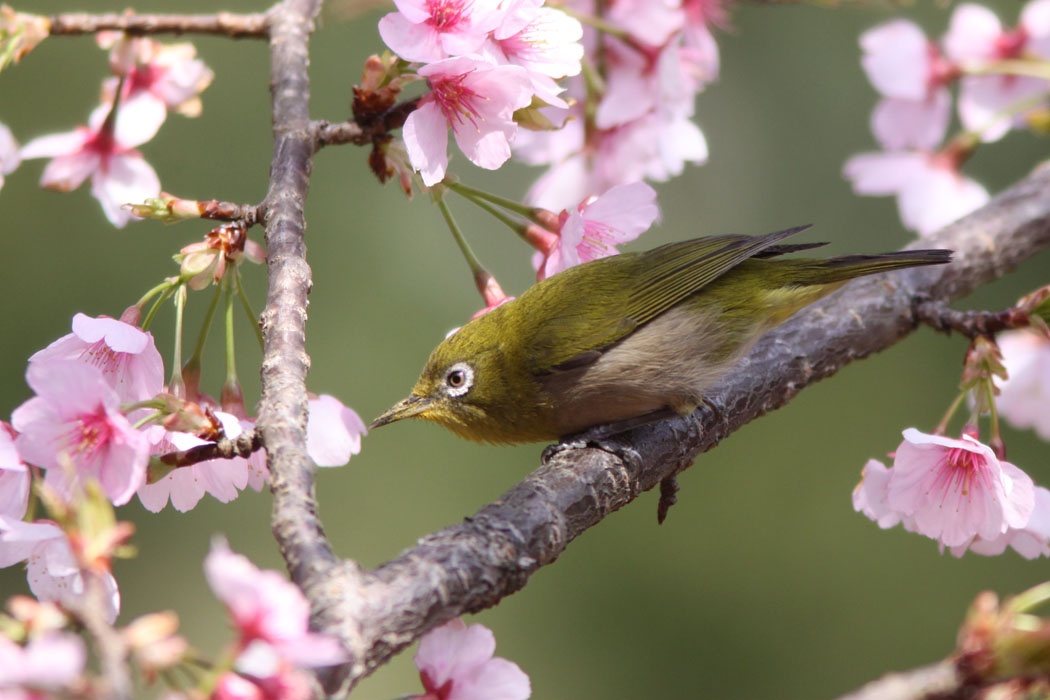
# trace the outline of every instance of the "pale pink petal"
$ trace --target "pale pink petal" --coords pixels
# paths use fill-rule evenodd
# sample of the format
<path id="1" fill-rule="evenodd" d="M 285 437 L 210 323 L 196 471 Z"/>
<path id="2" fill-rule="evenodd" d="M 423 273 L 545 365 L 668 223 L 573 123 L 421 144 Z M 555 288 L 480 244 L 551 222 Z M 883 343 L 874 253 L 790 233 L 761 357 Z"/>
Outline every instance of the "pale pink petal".
<path id="1" fill-rule="evenodd" d="M 617 26 L 626 30 L 638 40 L 653 47 L 663 46 L 673 34 L 683 28 L 686 17 L 680 7 L 680 3 L 673 0 L 618 0 L 606 10 L 607 19 Z"/>
<path id="2" fill-rule="evenodd" d="M 1050 441 L 1050 341 L 1037 334 L 1026 330 L 1017 330 L 999 334 L 996 339 L 1002 353 L 1004 366 L 1007 372 L 1007 380 L 995 380 L 1001 392 L 996 401 L 996 405 L 1001 415 L 1014 426 L 1024 429 L 1031 428 L 1044 440 Z"/>
<path id="3" fill-rule="evenodd" d="M 74 153 L 70 155 L 60 155 L 51 160 L 44 168 L 40 182 L 41 187 L 62 192 L 72 191 L 81 185 L 86 178 L 96 172 L 100 165 L 102 159 L 97 153 L 85 151 Z"/>
<path id="4" fill-rule="evenodd" d="M 919 26 L 908 20 L 898 19 L 880 25 L 860 35 L 860 43 L 864 53 L 861 63 L 871 83 L 883 96 L 911 100 L 924 100 L 927 95 L 927 83 L 929 72 L 929 41 Z"/>
<path id="5" fill-rule="evenodd" d="M 10 130 L 6 125 L 0 123 L 0 182 L 4 174 L 8 174 L 12 172 L 17 168 L 21 161 L 20 149 L 18 144 Z"/>
<path id="6" fill-rule="evenodd" d="M 148 91 L 139 91 L 124 100 L 120 105 L 115 123 L 114 135 L 119 144 L 125 148 L 132 148 L 148 141 L 154 137 L 166 118 L 167 107 L 162 99 Z"/>
<path id="7" fill-rule="evenodd" d="M 598 128 L 607 129 L 638 119 L 655 108 L 657 95 L 650 88 L 651 78 L 628 64 L 612 68 L 607 83 L 607 90 L 599 104 L 595 117 L 595 123 Z"/>
<path id="8" fill-rule="evenodd" d="M 872 115 L 871 128 L 880 144 L 885 148 L 892 151 L 908 149 L 932 150 L 940 144 L 946 133 L 951 116 L 951 97 L 948 89 L 940 89 L 933 92 L 929 98 L 921 101 L 886 98 L 879 102 Z"/>
<path id="9" fill-rule="evenodd" d="M 25 513 L 28 501 L 29 489 L 31 480 L 29 471 L 19 456 L 13 439 L 4 424 L 0 423 L 0 515 L 15 518 L 21 518 Z"/>
<path id="10" fill-rule="evenodd" d="M 525 200 L 528 204 L 555 211 L 569 208 L 588 196 L 594 189 L 593 172 L 589 167 L 585 156 L 579 155 L 564 160 L 554 165 L 534 183 L 527 193 Z"/>
<path id="11" fill-rule="evenodd" d="M 82 313 L 78 313 L 73 317 L 72 326 L 73 333 L 79 338 L 89 344 L 105 339 L 106 345 L 116 352 L 136 354 L 142 353 L 151 342 L 151 335 L 136 327 L 117 319 L 105 317 L 92 318 Z"/>
<path id="12" fill-rule="evenodd" d="M 1003 518 L 1007 526 L 1012 529 L 1020 529 L 1025 527 L 1031 519 L 1035 503 L 1035 486 L 1030 476 L 1014 465 L 1008 462 L 1002 461 L 1001 465 L 1003 472 L 1004 485 L 1006 486 L 1006 498 L 1003 504 Z"/>
<path id="13" fill-rule="evenodd" d="M 951 18 L 948 32 L 942 40 L 947 56 L 955 61 L 966 64 L 977 64 L 994 59 L 996 41 L 1002 33 L 1002 26 L 996 14 L 985 7 L 974 4 L 963 4 L 956 7 Z"/>
<path id="14" fill-rule="evenodd" d="M 531 686 L 529 678 L 514 662 L 501 658 L 492 658 L 464 683 L 454 687 L 454 700 L 525 700 L 531 696 Z"/>
<path id="15" fill-rule="evenodd" d="M 447 150 L 448 134 L 448 124 L 439 107 L 431 101 L 421 105 L 408 116 L 403 127 L 403 137 L 412 167 L 419 171 L 425 185 L 430 186 L 439 182 L 444 178 L 448 162 Z"/>
<path id="16" fill-rule="evenodd" d="M 44 636 L 31 639 L 24 649 L 20 683 L 24 685 L 52 687 L 69 685 L 75 682 L 83 671 L 87 656 L 85 645 L 79 636 L 69 633 L 51 633 Z M 0 686 L 5 685 L 0 678 Z"/>
<path id="17" fill-rule="evenodd" d="M 443 685 L 448 679 L 461 675 L 466 675 L 492 658 L 496 645 L 495 638 L 490 629 L 478 624 L 467 626 L 458 617 L 430 631 L 421 639 L 414 661 L 419 670 L 428 674 L 436 687 Z"/>
<path id="18" fill-rule="evenodd" d="M 989 198 L 989 194 L 981 185 L 957 172 L 942 167 L 930 166 L 912 178 L 898 195 L 898 207 L 902 221 L 907 227 L 915 230 L 921 235 L 931 234 L 985 204 Z"/>
<path id="19" fill-rule="evenodd" d="M 25 144 L 22 148 L 20 154 L 22 159 L 31 159 L 45 157 L 53 157 L 70 154 L 80 150 L 91 135 L 86 129 L 78 129 L 74 131 L 55 134 L 36 138 Z"/>
<path id="20" fill-rule="evenodd" d="M 862 480 L 854 489 L 852 497 L 854 510 L 863 514 L 878 524 L 880 528 L 885 529 L 893 527 L 901 522 L 901 513 L 890 507 L 888 500 L 888 487 L 892 472 L 877 460 L 870 459 L 862 470 Z"/>
<path id="21" fill-rule="evenodd" d="M 585 219 L 598 222 L 607 228 L 618 232 L 617 243 L 630 241 L 649 229 L 659 216 L 659 209 L 656 203 L 656 191 L 645 182 L 636 182 L 614 187 L 583 208 L 582 213 Z"/>
<path id="22" fill-rule="evenodd" d="M 993 142 L 1000 139 L 1016 124 L 1023 124 L 1023 114 L 1017 115 L 1017 105 L 1025 101 L 1047 93 L 1047 82 L 1039 79 L 1016 76 L 989 75 L 985 76 L 966 76 L 961 82 L 958 106 L 960 120 L 965 128 L 979 135 L 984 142 Z M 1032 104 L 1032 110 L 1039 105 Z"/>
<path id="23" fill-rule="evenodd" d="M 407 21 L 414 24 L 419 24 L 424 22 L 431 18 L 430 4 L 425 0 L 394 0 L 394 4 Z"/>
<path id="24" fill-rule="evenodd" d="M 401 13 L 389 13 L 379 21 L 378 27 L 381 38 L 392 51 L 407 61 L 431 62 L 441 60 L 447 56 L 441 45 L 437 33 L 424 24 L 412 22 Z"/>
<path id="25" fill-rule="evenodd" d="M 114 226 L 122 227 L 133 218 L 129 211 L 122 208 L 124 204 L 142 202 L 149 198 L 158 196 L 160 189 L 159 178 L 151 166 L 139 154 L 114 156 L 110 158 L 107 171 L 97 170 L 92 177 L 92 193 L 99 201 L 107 217 Z"/>
<path id="26" fill-rule="evenodd" d="M 843 176 L 850 181 L 856 194 L 880 196 L 897 194 L 919 169 L 924 168 L 925 158 L 922 154 L 910 152 L 877 152 L 860 154 L 850 158 L 843 167 Z"/>
<path id="27" fill-rule="evenodd" d="M 360 416 L 331 395 L 321 395 L 309 402 L 309 415 L 307 425 L 307 451 L 316 464 L 323 467 L 345 465 L 352 455 L 360 453 L 362 436 L 368 432 Z"/>

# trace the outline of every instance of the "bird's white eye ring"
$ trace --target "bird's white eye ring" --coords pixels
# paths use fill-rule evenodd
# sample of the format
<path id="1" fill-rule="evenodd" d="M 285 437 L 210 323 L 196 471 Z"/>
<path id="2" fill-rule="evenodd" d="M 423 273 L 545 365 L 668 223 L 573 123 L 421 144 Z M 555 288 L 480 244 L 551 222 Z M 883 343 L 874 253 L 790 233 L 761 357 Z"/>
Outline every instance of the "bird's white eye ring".
<path id="1" fill-rule="evenodd" d="M 464 362 L 460 362 L 451 366 L 445 375 L 445 380 L 446 390 L 449 396 L 456 397 L 464 395 L 471 389 L 474 379 L 474 372 L 471 366 Z"/>

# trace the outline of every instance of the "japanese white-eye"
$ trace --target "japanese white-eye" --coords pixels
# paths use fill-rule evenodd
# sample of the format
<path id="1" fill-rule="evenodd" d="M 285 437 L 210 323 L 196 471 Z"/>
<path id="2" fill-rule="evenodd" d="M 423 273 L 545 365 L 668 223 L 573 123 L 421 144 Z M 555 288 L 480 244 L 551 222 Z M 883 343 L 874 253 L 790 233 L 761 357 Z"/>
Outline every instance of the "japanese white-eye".
<path id="1" fill-rule="evenodd" d="M 825 244 L 778 245 L 779 241 L 808 226 L 755 237 L 734 235 L 700 238 L 669 244 L 644 252 L 619 254 L 578 265 L 537 283 L 520 296 L 475 319 L 449 336 L 434 350 L 410 395 L 379 416 L 371 428 L 414 416 L 433 421 L 468 439 L 481 442 L 517 443 L 558 439 L 603 424 L 631 425 L 639 416 L 692 412 L 703 399 L 704 392 L 733 367 L 761 335 L 855 277 L 902 268 L 950 262 L 951 250 L 915 250 L 872 255 L 776 260 L 769 258 Z"/>

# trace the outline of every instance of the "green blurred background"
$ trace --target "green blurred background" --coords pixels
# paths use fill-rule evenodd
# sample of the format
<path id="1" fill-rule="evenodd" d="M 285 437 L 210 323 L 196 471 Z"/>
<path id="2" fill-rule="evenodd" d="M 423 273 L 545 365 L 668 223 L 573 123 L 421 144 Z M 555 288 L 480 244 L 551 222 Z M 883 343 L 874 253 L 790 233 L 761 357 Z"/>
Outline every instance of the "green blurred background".
<path id="1" fill-rule="evenodd" d="M 895 449 L 903 427 L 932 428 L 955 393 L 965 343 L 924 329 L 904 343 L 802 393 L 791 405 L 739 431 L 682 476 L 680 502 L 662 528 L 655 525 L 656 494 L 648 493 L 574 542 L 556 564 L 538 572 L 524 590 L 475 618 L 495 630 L 499 651 L 531 675 L 535 698 L 822 698 L 841 694 L 887 671 L 929 663 L 949 653 L 964 610 L 977 591 L 1017 592 L 1048 577 L 1045 561 L 940 555 L 934 542 L 896 529 L 884 532 L 851 509 L 850 495 L 865 461 Z M 658 187 L 664 223 L 633 246 L 643 248 L 704 233 L 759 233 L 812 221 L 811 240 L 833 240 L 828 253 L 879 252 L 907 243 L 891 199 L 856 198 L 839 172 L 850 154 L 875 148 L 866 123 L 876 98 L 859 68 L 858 34 L 899 12 L 884 8 L 745 5 L 733 11 L 733 31 L 720 34 L 723 78 L 700 97 L 697 114 L 712 150 L 710 162 Z M 307 207 L 309 253 L 314 275 L 309 321 L 310 389 L 339 396 L 367 421 L 407 392 L 433 345 L 481 306 L 465 266 L 426 195 L 408 202 L 395 186 L 380 187 L 366 169 L 364 150 L 330 148 L 317 155 Z M 74 312 L 116 315 L 176 268 L 168 256 L 205 233 L 207 224 L 142 222 L 113 230 L 85 187 L 67 196 L 37 189 L 42 162 L 35 160 L 9 176 L 2 191 L 4 340 L 0 347 L 0 417 L 29 396 L 23 377 L 27 356 L 67 331 Z M 456 522 L 496 497 L 537 465 L 541 446 L 502 448 L 471 445 L 431 425 L 413 422 L 378 430 L 346 468 L 321 471 L 317 490 L 326 529 L 337 552 L 372 568 L 425 534 Z M 193 38 L 215 77 L 198 120 L 173 116 L 143 150 L 167 190 L 189 198 L 258 202 L 265 193 L 271 151 L 267 47 L 262 41 Z M 117 564 L 126 621 L 149 610 L 174 608 L 193 644 L 212 652 L 229 638 L 226 618 L 202 578 L 201 561 L 215 532 L 264 567 L 282 567 L 268 529 L 270 495 L 248 492 L 227 506 L 207 497 L 190 513 L 149 514 L 135 501 L 119 513 L 137 524 L 138 558 Z M 0 117 L 21 141 L 81 124 L 94 106 L 107 60 L 90 38 L 55 38 L 0 76 Z M 314 118 L 343 120 L 363 59 L 378 48 L 377 9 L 348 21 L 330 6 L 310 46 Z M 528 250 L 509 232 L 454 200 L 453 206 L 476 249 L 511 294 L 532 281 Z M 967 168 L 995 192 L 1026 173 L 1046 148 L 1045 140 L 1017 134 L 977 154 Z M 1045 253 L 964 303 L 997 309 L 1046 280 L 1049 258 Z M 382 699 L 420 691 L 409 650 L 361 684 L 354 697 Z M 453 170 L 467 181 L 516 198 L 539 173 L 517 165 L 491 175 L 455 158 Z M 1043 483 L 1050 482 L 1047 446 L 1025 432 L 1007 434 L 1011 458 Z M 258 347 L 244 322 L 237 353 L 249 403 L 258 398 Z M 32 0 L 30 12 L 122 10 L 119 4 Z M 135 6 L 140 11 L 213 11 L 214 2 L 148 0 Z M 222 380 L 221 334 L 215 334 L 203 386 L 216 395 Z M 909 10 L 935 37 L 946 31 L 949 9 Z M 152 327 L 168 362 L 174 316 L 167 309 Z M 25 589 L 24 574 L 15 568 L 0 573 L 3 596 Z M 257 309 L 263 305 L 264 270 L 244 270 Z M 264 3 L 229 0 L 223 10 L 262 11 Z M 199 319 L 208 296 L 193 295 L 190 319 Z M 1010 1 L 999 8 L 1011 24 L 1019 5 Z"/>

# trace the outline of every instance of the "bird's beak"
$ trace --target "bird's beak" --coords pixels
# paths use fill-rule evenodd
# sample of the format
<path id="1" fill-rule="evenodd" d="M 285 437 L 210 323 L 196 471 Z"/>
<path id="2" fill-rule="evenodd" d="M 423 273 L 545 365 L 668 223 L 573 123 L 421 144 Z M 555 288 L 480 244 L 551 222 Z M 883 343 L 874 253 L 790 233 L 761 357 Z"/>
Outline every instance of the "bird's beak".
<path id="1" fill-rule="evenodd" d="M 429 408 L 431 401 L 428 397 L 422 396 L 415 394 L 410 394 L 408 397 L 402 400 L 376 418 L 369 427 L 370 430 L 384 425 L 404 419 L 414 417 L 424 412 Z"/>

